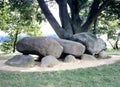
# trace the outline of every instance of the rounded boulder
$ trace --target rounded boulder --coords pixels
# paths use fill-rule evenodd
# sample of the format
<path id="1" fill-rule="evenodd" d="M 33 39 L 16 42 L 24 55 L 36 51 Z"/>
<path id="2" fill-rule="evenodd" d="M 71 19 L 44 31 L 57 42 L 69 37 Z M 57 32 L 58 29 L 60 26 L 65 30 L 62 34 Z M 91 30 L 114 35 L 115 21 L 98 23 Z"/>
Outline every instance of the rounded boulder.
<path id="1" fill-rule="evenodd" d="M 57 41 L 52 38 L 48 37 L 26 37 L 17 42 L 16 47 L 16 49 L 20 52 L 24 54 L 32 54 L 45 56 L 49 55 L 56 56 L 54 57 L 59 58 L 60 57 L 62 52 L 63 52 L 63 48 Z"/>

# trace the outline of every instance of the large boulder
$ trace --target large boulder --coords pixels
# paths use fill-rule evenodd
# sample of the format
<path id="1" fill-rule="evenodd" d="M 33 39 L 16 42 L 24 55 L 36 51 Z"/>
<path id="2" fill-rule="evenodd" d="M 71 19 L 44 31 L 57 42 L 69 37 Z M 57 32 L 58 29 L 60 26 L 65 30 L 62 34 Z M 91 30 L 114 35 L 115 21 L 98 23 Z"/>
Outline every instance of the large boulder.
<path id="1" fill-rule="evenodd" d="M 19 67 L 29 67 L 34 65 L 34 58 L 32 56 L 28 55 L 15 55 L 15 56 L 7 61 L 6 62 L 7 65 Z"/>
<path id="2" fill-rule="evenodd" d="M 59 58 L 60 57 L 62 52 L 63 52 L 63 48 L 57 41 L 52 38 L 46 37 L 26 37 L 17 42 L 16 47 L 17 50 L 22 53 L 26 55 L 27 54 L 32 54 L 45 56 L 49 55 L 56 56 L 54 57 Z"/>
<path id="3" fill-rule="evenodd" d="M 85 45 L 86 49 L 86 53 L 89 53 L 93 55 L 97 54 L 103 50 L 106 49 L 106 44 L 102 39 L 98 38 L 94 35 L 90 33 L 84 32 L 82 33 L 81 33 L 73 35 L 72 39 L 75 41 L 79 42 Z"/>
<path id="4" fill-rule="evenodd" d="M 71 55 L 78 56 L 82 55 L 85 51 L 85 46 L 80 43 L 73 41 L 61 39 L 54 39 L 59 42 L 62 47 L 63 45 L 63 53 L 70 54 Z"/>
<path id="5" fill-rule="evenodd" d="M 50 55 L 43 57 L 41 61 L 41 67 L 52 67 L 58 64 L 59 62 L 54 56 Z"/>

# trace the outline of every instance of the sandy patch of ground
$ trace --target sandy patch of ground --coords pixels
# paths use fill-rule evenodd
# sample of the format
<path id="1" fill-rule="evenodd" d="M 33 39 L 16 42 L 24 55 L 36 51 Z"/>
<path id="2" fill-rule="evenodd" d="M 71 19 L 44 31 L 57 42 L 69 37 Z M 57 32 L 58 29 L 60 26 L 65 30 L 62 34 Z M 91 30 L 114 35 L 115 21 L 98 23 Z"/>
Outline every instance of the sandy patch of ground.
<path id="1" fill-rule="evenodd" d="M 27 68 L 23 67 L 14 67 L 6 65 L 5 66 L 5 62 L 8 60 L 0 60 L 0 70 L 14 71 L 27 72 L 35 72 L 50 71 L 55 71 L 64 70 L 68 70 L 82 68 L 94 67 L 106 64 L 112 64 L 119 60 L 120 60 L 120 55 L 112 55 L 112 57 L 108 59 L 102 59 L 89 61 L 81 60 L 79 60 L 75 62 L 69 63 L 65 63 L 61 62 L 57 65 L 52 67 L 40 67 L 40 64 L 36 64 L 35 66 L 31 67 L 25 67 Z"/>

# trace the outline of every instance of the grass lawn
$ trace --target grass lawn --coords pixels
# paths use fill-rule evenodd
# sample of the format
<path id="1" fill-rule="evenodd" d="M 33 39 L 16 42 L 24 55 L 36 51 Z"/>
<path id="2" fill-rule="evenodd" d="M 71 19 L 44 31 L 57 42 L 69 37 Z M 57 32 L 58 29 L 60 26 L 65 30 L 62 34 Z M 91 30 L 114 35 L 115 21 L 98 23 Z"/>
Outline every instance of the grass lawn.
<path id="1" fill-rule="evenodd" d="M 67 71 L 47 72 L 16 72 L 4 71 L 0 71 L 0 87 L 120 87 L 120 61 L 116 63 L 111 65 L 105 65 L 93 68 L 81 69 Z"/>
<path id="2" fill-rule="evenodd" d="M 120 49 L 116 50 L 111 49 L 107 49 L 106 51 L 108 54 L 115 55 L 120 55 Z"/>
<path id="3" fill-rule="evenodd" d="M 0 60 L 9 59 L 16 55 L 19 55 L 21 53 L 0 53 Z"/>

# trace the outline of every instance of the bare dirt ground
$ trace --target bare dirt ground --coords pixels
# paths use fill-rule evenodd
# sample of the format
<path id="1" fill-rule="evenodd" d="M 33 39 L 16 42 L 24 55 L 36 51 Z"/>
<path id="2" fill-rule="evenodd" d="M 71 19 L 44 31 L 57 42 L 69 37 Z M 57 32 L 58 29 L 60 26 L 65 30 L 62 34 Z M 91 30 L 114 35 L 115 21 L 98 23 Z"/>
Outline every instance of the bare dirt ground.
<path id="1" fill-rule="evenodd" d="M 50 71 L 55 71 L 64 70 L 68 70 L 82 68 L 94 67 L 103 65 L 107 64 L 109 64 L 107 65 L 112 64 L 118 61 L 119 59 L 120 61 L 120 55 L 112 55 L 112 57 L 108 59 L 102 59 L 89 61 L 81 60 L 79 60 L 75 62 L 69 63 L 65 63 L 61 62 L 57 65 L 52 67 L 40 67 L 40 64 L 36 64 L 35 66 L 31 67 L 14 67 L 6 65 L 5 62 L 8 60 L 0 60 L 0 70 L 13 71 L 28 72 L 35 72 Z"/>

